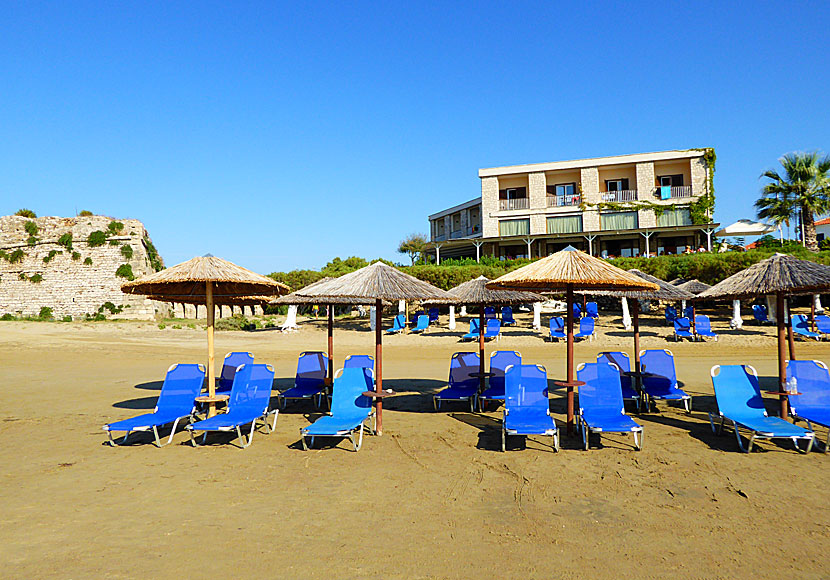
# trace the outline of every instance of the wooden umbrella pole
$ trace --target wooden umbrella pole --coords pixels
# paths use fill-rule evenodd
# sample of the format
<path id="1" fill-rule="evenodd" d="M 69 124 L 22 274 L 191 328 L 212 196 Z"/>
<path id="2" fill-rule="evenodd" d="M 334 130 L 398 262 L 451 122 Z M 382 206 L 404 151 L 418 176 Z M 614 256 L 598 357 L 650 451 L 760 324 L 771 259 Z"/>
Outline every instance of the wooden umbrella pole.
<path id="1" fill-rule="evenodd" d="M 214 310 L 213 287 L 211 282 L 206 282 L 206 304 L 207 326 L 208 352 L 208 367 L 207 372 L 208 394 L 211 399 L 215 396 L 215 366 L 214 343 Z M 208 415 L 212 417 L 215 413 L 215 402 L 208 403 Z"/>
<path id="2" fill-rule="evenodd" d="M 634 333 L 634 359 L 635 363 L 634 367 L 634 371 L 638 373 L 641 371 L 640 364 L 640 347 L 639 324 L 639 300 L 635 298 L 632 303 L 632 321 Z"/>
<path id="3" fill-rule="evenodd" d="M 480 360 L 479 364 L 480 382 L 480 392 L 483 392 L 485 387 L 485 379 L 484 374 L 485 364 L 484 359 L 485 355 L 484 350 L 484 304 L 479 304 L 479 354 Z"/>
<path id="4" fill-rule="evenodd" d="M 788 344 L 789 356 L 790 360 L 796 360 L 794 349 L 794 339 L 791 319 L 790 304 L 790 300 L 788 296 L 785 300 L 786 308 L 785 325 L 787 329 L 787 340 Z"/>
<path id="5" fill-rule="evenodd" d="M 811 308 L 810 313 L 811 329 L 812 333 L 816 331 L 815 318 L 816 313 L 815 304 L 815 295 L 810 295 Z"/>
<path id="6" fill-rule="evenodd" d="M 381 299 L 377 299 L 376 302 L 375 338 L 376 342 L 375 363 L 376 375 L 376 393 L 382 392 L 382 336 L 381 323 L 382 303 Z M 378 436 L 382 435 L 382 398 L 376 397 L 376 433 Z"/>
<path id="7" fill-rule="evenodd" d="M 328 307 L 327 326 L 328 344 L 328 384 L 330 387 L 333 383 L 334 368 L 333 355 L 333 304 L 329 304 Z"/>
<path id="8" fill-rule="evenodd" d="M 566 289 L 566 302 L 567 356 L 566 360 L 567 368 L 567 431 L 568 435 L 572 435 L 574 431 L 574 389 L 573 385 L 574 375 L 573 369 L 574 357 L 573 310 L 573 284 L 567 284 Z"/>
<path id="9" fill-rule="evenodd" d="M 786 419 L 788 415 L 788 400 L 785 394 L 786 390 L 786 336 L 784 306 L 784 296 L 782 292 L 776 292 L 776 299 L 777 321 L 778 347 L 778 387 L 780 402 L 781 418 Z"/>
<path id="10" fill-rule="evenodd" d="M 693 301 L 691 305 L 692 311 L 691 315 L 692 314 L 690 322 L 690 325 L 693 336 L 697 337 L 696 336 L 696 325 L 695 321 L 696 315 L 696 309 L 695 304 Z"/>

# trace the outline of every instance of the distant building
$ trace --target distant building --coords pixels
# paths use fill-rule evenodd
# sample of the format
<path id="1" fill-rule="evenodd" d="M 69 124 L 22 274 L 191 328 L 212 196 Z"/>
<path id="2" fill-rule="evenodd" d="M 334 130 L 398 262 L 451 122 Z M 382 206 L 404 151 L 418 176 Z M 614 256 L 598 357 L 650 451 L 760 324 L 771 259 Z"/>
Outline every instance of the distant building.
<path id="1" fill-rule="evenodd" d="M 475 257 L 482 255 L 510 258 L 545 256 L 571 245 L 600 257 L 670 254 L 683 253 L 688 248 L 708 247 L 715 224 L 693 224 L 688 205 L 708 192 L 706 149 L 691 149 L 600 158 L 480 169 L 481 196 L 429 216 L 432 254 L 442 257 Z M 665 207 L 664 211 L 654 211 L 655 206 Z"/>
<path id="2" fill-rule="evenodd" d="M 830 218 L 826 218 L 815 221 L 816 235 L 817 240 L 819 243 L 826 239 L 830 238 Z"/>

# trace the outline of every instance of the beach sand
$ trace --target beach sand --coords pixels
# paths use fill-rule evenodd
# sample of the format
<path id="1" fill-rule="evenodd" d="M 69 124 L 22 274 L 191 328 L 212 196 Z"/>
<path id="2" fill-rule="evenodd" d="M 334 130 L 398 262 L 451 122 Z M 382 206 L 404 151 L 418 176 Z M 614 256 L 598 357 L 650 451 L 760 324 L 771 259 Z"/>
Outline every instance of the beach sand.
<path id="1" fill-rule="evenodd" d="M 715 363 L 750 363 L 765 377 L 761 386 L 772 389 L 777 368 L 773 328 L 748 325 L 740 333 L 728 330 L 724 313 L 712 321 L 720 342 L 675 344 L 666 340 L 668 329 L 654 317 L 645 317 L 641 348 L 671 348 L 683 388 L 695 397 L 693 414 L 663 403 L 655 413 L 633 415 L 645 428 L 645 450 L 635 453 L 630 436 L 603 436 L 601 448 L 581 451 L 581 439 L 564 435 L 564 397 L 557 391 L 551 404 L 562 433 L 562 452 L 553 454 L 549 438 L 510 438 L 508 452 L 501 453 L 500 412 L 470 413 L 463 403 L 434 413 L 429 395 L 446 384 L 450 354 L 478 346 L 459 342 L 466 320 L 451 334 L 444 326 L 424 336 L 384 337 L 384 385 L 399 393 L 386 401 L 383 437 L 366 437 L 358 454 L 347 443 L 303 452 L 298 431 L 319 415 L 308 402 L 296 403 L 280 414 L 275 433 L 255 436 L 252 447 L 241 451 L 218 434 L 207 447 L 193 449 L 185 432 L 162 450 L 148 444 L 106 447 L 102 424 L 152 410 L 166 369 L 175 362 L 205 362 L 204 331 L 159 329 L 152 323 L 59 324 L 12 322 L 0 324 L 0 365 L 4 382 L 0 415 L 0 520 L 0 577 L 111 578 L 237 577 L 316 578 L 659 578 L 828 578 L 830 545 L 830 455 L 796 453 L 790 444 L 760 443 L 752 454 L 740 453 L 731 430 L 718 437 L 709 428 L 706 412 L 715 409 L 709 369 Z M 304 350 L 326 350 L 323 319 L 301 323 L 299 332 L 219 332 L 216 336 L 218 365 L 226 351 L 246 350 L 275 367 L 280 390 L 292 384 L 298 353 Z M 545 365 L 550 379 L 565 378 L 565 343 L 546 343 L 523 314 L 517 327 L 486 348 L 520 350 L 525 362 Z M 631 334 L 622 331 L 618 315 L 603 315 L 598 339 L 575 346 L 576 362 L 591 362 L 602 349 L 632 350 Z M 367 319 L 337 320 L 334 351 L 339 368 L 345 354 L 374 353 Z M 798 358 L 830 359 L 829 344 L 797 341 Z M 776 398 L 766 397 L 770 413 L 779 408 Z"/>

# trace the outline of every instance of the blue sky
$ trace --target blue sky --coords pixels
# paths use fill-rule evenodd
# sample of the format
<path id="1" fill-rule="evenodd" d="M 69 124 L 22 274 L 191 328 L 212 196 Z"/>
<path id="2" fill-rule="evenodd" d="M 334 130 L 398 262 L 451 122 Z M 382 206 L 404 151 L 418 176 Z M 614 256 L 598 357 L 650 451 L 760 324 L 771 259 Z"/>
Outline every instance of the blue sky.
<path id="1" fill-rule="evenodd" d="M 30 206 L 40 215 L 72 215 L 81 209 L 143 220 L 168 265 L 210 252 L 261 272 L 321 266 L 334 256 L 384 257 L 408 261 L 394 250 L 407 233 L 428 231 L 427 215 L 480 195 L 478 168 L 693 147 L 716 147 L 717 220 L 725 223 L 754 215 L 751 206 L 760 188 L 759 174 L 792 150 L 830 150 L 830 77 L 827 73 L 829 3 L 558 3 L 351 3 L 2 2 L 0 51 L 0 214 Z"/>

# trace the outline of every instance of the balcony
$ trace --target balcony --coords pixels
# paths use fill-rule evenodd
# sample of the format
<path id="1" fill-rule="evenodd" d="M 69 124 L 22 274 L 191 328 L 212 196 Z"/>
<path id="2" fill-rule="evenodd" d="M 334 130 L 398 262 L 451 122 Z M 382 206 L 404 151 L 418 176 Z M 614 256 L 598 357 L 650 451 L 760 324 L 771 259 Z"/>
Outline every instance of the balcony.
<path id="1" fill-rule="evenodd" d="M 580 204 L 581 200 L 581 196 L 578 193 L 573 195 L 559 196 L 547 196 L 547 208 L 554 207 L 576 206 Z"/>
<path id="2" fill-rule="evenodd" d="M 692 190 L 692 186 L 688 185 L 689 186 L 671 186 L 669 189 L 669 196 L 666 198 L 663 192 L 663 187 L 657 187 L 654 194 L 656 198 L 663 199 L 692 198 L 693 195 Z"/>
<path id="3" fill-rule="evenodd" d="M 450 232 L 450 239 L 452 239 L 461 238 L 465 236 L 466 232 L 466 230 L 462 228 L 463 229 L 454 230 Z"/>
<path id="4" fill-rule="evenodd" d="M 620 191 L 600 192 L 602 202 L 628 202 L 637 201 L 638 197 L 637 190 L 618 190 Z"/>
<path id="5" fill-rule="evenodd" d="M 511 210 L 528 209 L 529 205 L 528 198 L 516 198 L 512 199 L 499 199 L 499 210 Z"/>
<path id="6" fill-rule="evenodd" d="M 440 234 L 438 235 L 434 235 L 432 239 L 432 241 L 436 242 L 445 241 L 447 240 L 447 235 L 445 234 Z"/>

